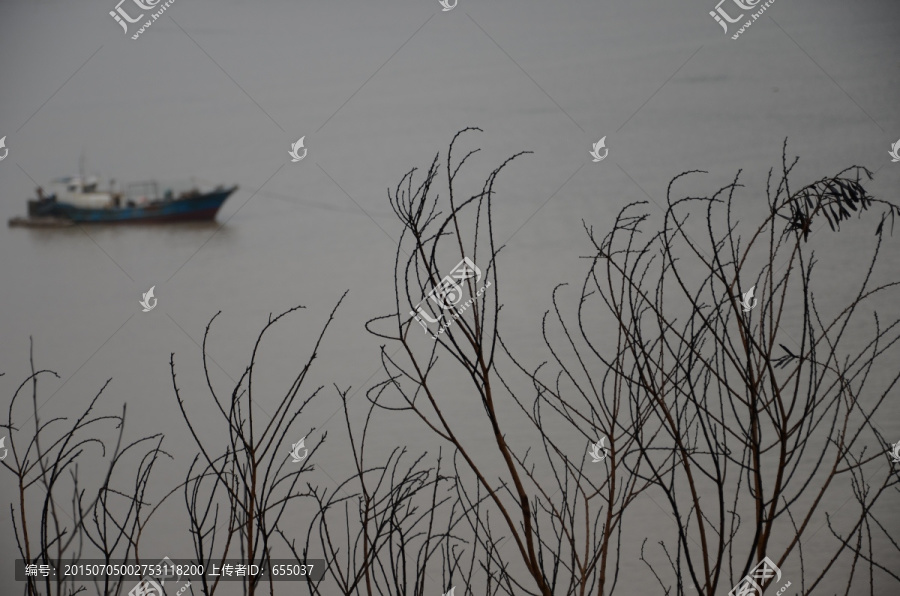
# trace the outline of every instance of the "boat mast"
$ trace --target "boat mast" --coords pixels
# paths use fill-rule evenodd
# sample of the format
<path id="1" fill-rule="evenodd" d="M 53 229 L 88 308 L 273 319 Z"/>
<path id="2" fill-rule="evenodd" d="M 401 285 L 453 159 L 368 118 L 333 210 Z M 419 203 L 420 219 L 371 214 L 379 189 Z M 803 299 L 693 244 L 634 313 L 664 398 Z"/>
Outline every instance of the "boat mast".
<path id="1" fill-rule="evenodd" d="M 80 180 L 79 182 L 80 186 L 80 190 L 83 194 L 85 190 L 85 155 L 84 148 L 82 148 L 79 158 L 79 175 Z"/>

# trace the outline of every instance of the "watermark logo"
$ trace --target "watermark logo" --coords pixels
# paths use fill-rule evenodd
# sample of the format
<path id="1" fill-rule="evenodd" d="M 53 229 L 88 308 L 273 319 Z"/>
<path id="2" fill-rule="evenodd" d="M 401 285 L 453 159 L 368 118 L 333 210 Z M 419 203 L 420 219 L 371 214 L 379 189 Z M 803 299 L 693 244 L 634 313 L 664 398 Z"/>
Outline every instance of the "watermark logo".
<path id="1" fill-rule="evenodd" d="M 607 147 L 606 149 L 605 143 L 606 135 L 600 139 L 600 140 L 593 144 L 593 149 L 589 152 L 593 158 L 593 162 L 599 162 L 606 158 L 609 151 Z M 602 148 L 604 152 L 601 156 L 599 152 Z"/>
<path id="2" fill-rule="evenodd" d="M 452 325 L 453 320 L 458 319 L 483 293 L 492 284 L 488 281 L 473 298 L 461 304 L 463 295 L 462 281 L 474 278 L 476 284 L 480 281 L 482 275 L 481 271 L 467 256 L 454 267 L 451 273 L 442 279 L 422 301 L 410 313 L 423 328 L 429 334 L 428 323 L 440 323 L 439 335 Z M 453 319 L 445 319 L 445 313 L 441 312 L 435 319 L 423 306 L 429 299 L 442 311 L 449 311 L 453 313 Z M 437 335 L 431 334 L 436 340 Z"/>
<path id="3" fill-rule="evenodd" d="M 292 445 L 292 450 L 290 454 L 292 458 L 292 463 L 298 463 L 302 461 L 307 457 L 308 453 L 308 449 L 305 448 L 305 435 L 300 441 Z M 300 451 L 303 448 L 303 453 L 301 456 Z"/>
<path id="4" fill-rule="evenodd" d="M 721 6 L 727 0 L 721 0 L 716 6 L 715 11 L 710 11 L 709 13 L 722 27 L 725 33 L 728 34 L 728 26 L 725 22 L 732 23 L 736 23 L 744 16 L 743 13 L 733 19 Z"/>
<path id="5" fill-rule="evenodd" d="M 162 572 L 159 576 L 160 583 L 150 577 L 145 577 L 138 582 L 136 586 L 129 591 L 129 596 L 166 596 L 166 593 L 162 586 L 166 584 L 166 579 L 176 578 L 176 572 L 181 566 L 176 566 L 169 557 L 165 557 L 154 567 L 157 573 Z M 188 580 L 180 589 L 174 592 L 175 596 L 182 596 L 192 584 Z M 175 581 L 182 579 L 179 574 Z"/>
<path id="6" fill-rule="evenodd" d="M 134 17 L 121 6 L 128 0 L 120 0 L 115 9 L 109 13 L 122 28 L 126 35 L 130 32 L 128 24 L 135 24 L 140 22 L 144 17 L 147 12 L 142 12 L 138 15 Z M 163 5 L 159 6 L 159 10 L 150 14 L 150 19 L 142 24 L 136 33 L 131 37 L 134 41 L 159 18 L 162 14 L 175 0 L 167 0 Z M 159 5 L 162 0 L 131 0 L 141 11 L 151 11 Z"/>
<path id="7" fill-rule="evenodd" d="M 763 592 L 762 588 L 760 584 L 774 577 L 776 582 L 781 580 L 782 572 L 768 557 L 764 557 L 729 593 L 730 596 L 762 596 Z M 784 593 L 787 588 L 792 584 L 789 580 L 777 593 L 778 596 Z"/>
<path id="8" fill-rule="evenodd" d="M 725 33 L 729 35 L 729 24 L 735 24 L 741 21 L 747 12 L 742 12 L 736 16 L 732 17 L 731 14 L 721 6 L 729 0 L 720 0 L 715 9 L 709 13 L 722 28 Z M 750 17 L 731 38 L 736 39 L 760 17 L 767 8 L 774 4 L 775 0 L 767 0 L 756 13 L 751 13 Z M 731 0 L 737 7 L 740 11 L 750 11 L 757 7 L 763 0 Z"/>
<path id="9" fill-rule="evenodd" d="M 305 135 L 297 141 L 292 146 L 289 154 L 292 158 L 292 162 L 296 163 L 305 158 L 307 154 L 307 150 L 304 146 Z M 303 151 L 302 155 L 298 154 L 300 149 L 304 150 Z"/>
<path id="10" fill-rule="evenodd" d="M 2 449 L 2 456 L 0 456 L 0 461 L 4 460 L 6 458 L 8 450 L 9 449 L 5 448 L 5 444 L 6 436 L 2 436 L 4 437 L 0 437 L 0 449 Z M 900 445 L 900 443 L 897 444 Z"/>
<path id="11" fill-rule="evenodd" d="M 152 286 L 149 291 L 142 294 L 143 298 L 140 302 L 143 308 L 143 312 L 148 312 L 153 309 L 156 305 L 158 301 L 154 296 L 154 292 L 155 286 Z M 150 300 L 153 300 L 151 305 Z"/>
<path id="12" fill-rule="evenodd" d="M 439 0 L 439 2 L 442 7 L 442 11 L 446 12 L 451 10 L 455 8 L 458 4 L 458 0 L 454 0 L 453 4 L 451 5 L 448 0 Z"/>
<path id="13" fill-rule="evenodd" d="M 592 459 L 592 463 L 597 463 L 603 461 L 609 454 L 609 449 L 604 444 L 607 439 L 604 435 L 597 443 L 592 444 L 588 452 Z"/>
<path id="14" fill-rule="evenodd" d="M 181 580 L 181 575 L 176 576 L 177 571 L 182 566 L 176 566 L 168 557 L 164 557 L 159 564 L 163 573 L 160 577 L 160 585 L 165 586 L 166 580 L 175 578 L 174 581 L 178 581 Z M 186 581 L 178 590 L 174 592 L 174 596 L 183 596 L 191 586 L 191 581 Z"/>
<path id="15" fill-rule="evenodd" d="M 155 581 L 149 578 L 144 578 L 138 582 L 136 586 L 129 591 L 129 596 L 166 596 L 161 586 Z"/>
<path id="16" fill-rule="evenodd" d="M 742 295 L 742 299 L 741 304 L 745 313 L 749 313 L 759 302 L 754 298 L 755 284 L 746 293 Z"/>
<path id="17" fill-rule="evenodd" d="M 5 144 L 6 136 L 3 136 L 0 140 L 0 149 L 3 149 L 3 153 L 0 157 L 0 161 L 1 161 L 6 158 L 9 152 L 8 148 L 6 148 Z M 897 142 L 900 143 L 900 141 Z"/>
<path id="18" fill-rule="evenodd" d="M 893 144 L 890 152 L 889 153 L 892 158 L 892 162 L 900 162 L 900 139 L 894 144 Z M 2 143 L 5 138 L 0 139 L 0 147 L 2 147 Z"/>
<path id="19" fill-rule="evenodd" d="M 132 18 L 121 6 L 126 0 L 121 0 L 116 6 L 116 11 L 110 11 L 109 14 L 122 26 L 123 30 L 127 35 L 128 31 L 128 26 L 125 22 L 132 23 L 136 23 L 145 15 L 142 13 L 136 17 Z"/>
<path id="20" fill-rule="evenodd" d="M 448 592 L 443 595 L 444 596 L 454 596 L 455 586 L 453 586 Z"/>
<path id="21" fill-rule="evenodd" d="M 900 463 L 900 441 L 896 442 L 898 443 L 892 444 L 892 449 L 888 453 L 891 455 L 893 463 Z M 0 447 L 2 447 L 2 439 L 0 439 Z"/>

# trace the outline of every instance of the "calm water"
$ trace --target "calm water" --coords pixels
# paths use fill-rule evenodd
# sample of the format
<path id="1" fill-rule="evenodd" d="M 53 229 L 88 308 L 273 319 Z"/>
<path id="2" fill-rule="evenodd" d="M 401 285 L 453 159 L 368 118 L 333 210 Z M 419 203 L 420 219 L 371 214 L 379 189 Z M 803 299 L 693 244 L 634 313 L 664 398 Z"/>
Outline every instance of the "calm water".
<path id="1" fill-rule="evenodd" d="M 175 403 L 167 361 L 174 351 L 182 394 L 197 417 L 210 408 L 197 348 L 208 320 L 221 310 L 211 338 L 212 380 L 223 393 L 239 377 L 268 315 L 301 304 L 308 308 L 274 332 L 262 351 L 256 402 L 271 412 L 341 293 L 350 290 L 325 343 L 309 386 L 326 385 L 296 426 L 297 439 L 313 427 L 330 434 L 319 459 L 316 482 L 328 487 L 351 471 L 334 384 L 363 390 L 379 379 L 378 340 L 363 330 L 364 322 L 393 308 L 393 257 L 400 230 L 385 195 L 411 167 L 425 168 L 458 129 L 472 125 L 485 129 L 466 144 L 483 148 L 466 191 L 476 192 L 484 175 L 511 152 L 533 150 L 508 168 L 498 181 L 496 234 L 507 242 L 501 288 L 506 328 L 527 362 L 536 364 L 547 357 L 539 342 L 540 316 L 550 305 L 550 290 L 561 281 L 579 285 L 590 248 L 580 220 L 605 230 L 621 206 L 647 196 L 664 205 L 667 181 L 686 169 L 708 170 L 683 185 L 681 193 L 711 193 L 744 169 L 739 216 L 758 216 L 765 207 L 765 173 L 780 162 L 782 140 L 789 138 L 789 153 L 802 156 L 796 179 L 804 183 L 857 163 L 878 172 L 869 190 L 878 197 L 899 199 L 900 164 L 891 164 L 887 149 L 900 135 L 899 5 L 895 2 L 780 2 L 734 42 L 707 16 L 715 2 L 495 2 L 488 6 L 460 0 L 457 10 L 442 13 L 436 1 L 347 2 L 308 6 L 277 0 L 263 2 L 177 2 L 135 42 L 107 14 L 114 2 L 5 2 L 0 7 L 1 132 L 11 153 L 0 165 L 0 219 L 22 214 L 35 184 L 76 172 L 82 151 L 89 171 L 127 181 L 155 178 L 197 180 L 242 186 L 218 214 L 218 225 L 47 230 L 0 229 L 0 385 L 9 397 L 27 373 L 29 337 L 33 337 L 36 365 L 61 374 L 40 384 L 43 400 L 61 388 L 40 415 L 73 415 L 112 376 L 103 404 L 110 413 L 127 401 L 129 434 L 164 433 L 174 460 L 159 465 L 158 490 L 178 483 L 195 451 Z M 622 548 L 626 593 L 652 593 L 654 585 L 634 560 L 642 539 L 668 523 L 651 502 L 641 501 Z M 434 452 L 441 444 L 407 417 L 382 418 L 368 453 L 383 453 L 397 445 Z M 142 549 L 147 552 L 187 557 L 183 541 L 174 544 L 167 531 L 182 528 L 180 501 L 164 513 Z M 833 277 L 871 246 L 871 228 L 850 230 L 833 260 L 822 261 L 823 277 Z M 7 515 L 0 517 L 2 576 L 6 578 L 16 549 Z M 462 388 L 447 387 L 462 420 L 482 410 Z M 900 440 L 900 411 L 895 400 L 883 412 L 880 429 Z M 291 143 L 304 134 L 309 156 L 295 165 L 286 155 Z M 609 159 L 591 164 L 589 145 L 606 134 Z M 152 313 L 142 313 L 137 300 L 152 285 L 159 301 Z M 825 300 L 846 301 L 850 289 L 839 284 Z M 8 473 L 0 487 L 4 503 L 15 496 Z M 208 417 L 198 421 L 200 431 L 212 439 L 216 427 Z M 886 250 L 896 274 L 898 236 Z M 900 314 L 896 303 L 883 303 L 884 320 Z M 849 490 L 826 505 L 834 511 L 850 496 Z M 491 440 L 475 423 L 471 441 Z M 900 516 L 886 520 L 900 531 Z"/>

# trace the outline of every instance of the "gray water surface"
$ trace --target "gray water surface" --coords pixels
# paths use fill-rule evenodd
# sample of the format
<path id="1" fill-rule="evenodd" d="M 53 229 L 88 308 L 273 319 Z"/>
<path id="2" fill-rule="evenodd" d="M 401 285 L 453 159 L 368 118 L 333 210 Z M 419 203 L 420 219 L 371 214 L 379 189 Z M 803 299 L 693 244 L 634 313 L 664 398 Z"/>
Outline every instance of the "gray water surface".
<path id="1" fill-rule="evenodd" d="M 364 321 L 393 309 L 393 259 L 401 230 L 386 196 L 412 166 L 425 169 L 461 127 L 481 126 L 463 145 L 484 149 L 472 163 L 465 192 L 478 192 L 483 177 L 513 152 L 534 151 L 511 164 L 497 182 L 495 232 L 504 241 L 502 289 L 505 331 L 531 366 L 547 358 L 540 339 L 540 320 L 555 285 L 566 281 L 579 288 L 590 247 L 581 220 L 603 231 L 627 202 L 647 200 L 647 210 L 659 215 L 669 179 L 687 169 L 707 170 L 681 185 L 681 194 L 714 192 L 742 169 L 745 187 L 737 199 L 740 217 L 759 217 L 765 210 L 766 172 L 780 165 L 782 142 L 801 159 L 794 176 L 805 183 L 857 163 L 877 172 L 868 190 L 880 198 L 900 200 L 900 163 L 891 163 L 887 150 L 900 136 L 900 4 L 889 0 L 777 2 L 735 41 L 708 16 L 715 2 L 460 1 L 456 9 L 443 13 L 437 1 L 309 3 L 177 1 L 135 41 L 107 14 L 115 3 L 105 1 L 10 1 L 0 4 L 0 129 L 10 153 L 0 164 L 0 220 L 22 214 L 35 185 L 76 172 L 83 152 L 89 171 L 127 181 L 155 178 L 241 185 L 211 225 L 98 227 L 41 230 L 0 227 L 0 365 L 3 406 L 28 373 L 29 337 L 33 338 L 36 366 L 60 373 L 39 383 L 44 418 L 77 414 L 110 376 L 102 407 L 111 413 L 128 403 L 128 436 L 164 433 L 173 460 L 159 464 L 158 491 L 178 484 L 195 452 L 173 395 L 168 359 L 174 351 L 182 394 L 205 437 L 217 436 L 198 350 L 207 321 L 220 310 L 211 338 L 212 381 L 226 393 L 247 365 L 256 335 L 272 314 L 300 304 L 307 307 L 274 332 L 262 351 L 256 400 L 262 416 L 276 404 L 343 291 L 350 290 L 317 359 L 308 387 L 326 386 L 296 425 L 297 440 L 312 427 L 329 432 L 316 480 L 327 486 L 353 472 L 334 384 L 360 393 L 379 380 L 378 339 L 365 332 Z M 636 559 L 642 540 L 674 526 L 652 502 L 642 500 L 622 544 L 622 593 L 654 594 L 656 584 Z M 441 444 L 410 417 L 384 417 L 370 439 L 369 454 L 385 453 L 398 444 L 434 453 Z M 190 556 L 186 538 L 171 538 L 184 527 L 180 500 L 156 520 L 142 548 L 152 556 Z M 823 278 L 837 277 L 872 248 L 872 228 L 861 226 L 842 235 L 837 257 L 821 262 Z M 17 552 L 8 515 L 0 517 L 1 592 L 19 592 L 10 575 Z M 883 433 L 900 440 L 900 414 L 895 395 L 878 420 Z M 447 388 L 461 419 L 480 416 L 478 400 Z M 468 431 L 473 445 L 490 449 L 492 437 L 474 422 Z M 587 150 L 604 135 L 610 158 L 593 164 Z M 2 502 L 17 498 L 11 473 L 1 473 Z M 839 305 L 853 294 L 849 285 L 837 284 L 826 300 Z M 159 306 L 144 314 L 137 301 L 153 285 Z M 292 164 L 287 151 L 303 135 L 309 154 Z M 822 506 L 836 512 L 850 496 L 849 484 Z M 888 272 L 897 273 L 897 237 L 885 249 Z M 897 302 L 880 304 L 885 321 L 900 314 Z M 825 556 L 812 542 L 807 557 Z M 900 532 L 900 516 L 885 520 Z"/>

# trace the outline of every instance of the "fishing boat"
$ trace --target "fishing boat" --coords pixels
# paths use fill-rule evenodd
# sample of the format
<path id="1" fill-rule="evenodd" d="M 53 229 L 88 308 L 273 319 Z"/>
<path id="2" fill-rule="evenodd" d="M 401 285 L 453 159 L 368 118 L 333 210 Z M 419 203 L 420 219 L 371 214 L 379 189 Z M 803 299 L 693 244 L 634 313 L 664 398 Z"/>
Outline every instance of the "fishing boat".
<path id="1" fill-rule="evenodd" d="M 123 223 L 201 221 L 214 219 L 218 211 L 227 198 L 237 190 L 237 186 L 226 187 L 221 185 L 211 189 L 201 190 L 197 187 L 176 194 L 169 188 L 160 195 L 158 183 L 154 181 L 129 184 L 124 190 L 119 191 L 111 180 L 107 191 L 98 190 L 99 178 L 95 176 L 82 176 L 59 178 L 53 181 L 54 191 L 46 195 L 40 186 L 36 191 L 37 198 L 28 201 L 28 218 L 14 218 L 9 225 L 39 226 L 72 223 Z"/>

